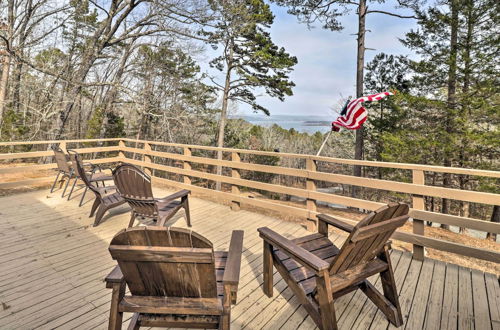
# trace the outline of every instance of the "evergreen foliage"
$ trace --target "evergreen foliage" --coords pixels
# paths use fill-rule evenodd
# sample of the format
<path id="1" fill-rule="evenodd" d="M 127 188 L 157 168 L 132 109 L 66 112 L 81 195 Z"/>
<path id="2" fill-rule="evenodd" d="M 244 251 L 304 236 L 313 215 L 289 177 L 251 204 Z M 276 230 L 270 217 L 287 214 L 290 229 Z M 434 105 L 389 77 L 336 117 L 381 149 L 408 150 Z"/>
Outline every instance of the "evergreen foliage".
<path id="1" fill-rule="evenodd" d="M 296 57 L 289 55 L 284 48 L 276 45 L 271 39 L 270 34 L 267 30 L 273 22 L 274 18 L 269 6 L 262 0 L 212 0 L 210 2 L 217 18 L 213 27 L 202 32 L 214 49 L 222 48 L 222 54 L 211 61 L 210 65 L 225 74 L 229 81 L 219 87 L 226 92 L 225 99 L 233 101 L 238 101 L 249 104 L 256 111 L 261 111 L 268 115 L 270 111 L 257 102 L 256 91 L 263 87 L 267 94 L 283 101 L 285 97 L 293 95 L 292 89 L 295 84 L 289 80 L 289 73 L 297 62 Z"/>

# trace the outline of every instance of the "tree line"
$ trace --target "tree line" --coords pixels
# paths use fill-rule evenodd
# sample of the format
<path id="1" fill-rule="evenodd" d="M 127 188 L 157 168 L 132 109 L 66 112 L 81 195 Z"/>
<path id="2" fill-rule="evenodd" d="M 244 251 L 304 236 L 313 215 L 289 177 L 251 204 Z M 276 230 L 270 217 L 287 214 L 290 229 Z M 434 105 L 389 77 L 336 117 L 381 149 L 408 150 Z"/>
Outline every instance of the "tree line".
<path id="1" fill-rule="evenodd" d="M 5 0 L 0 2 L 0 54 L 1 60 L 0 93 L 0 137 L 2 141 L 78 138 L 130 137 L 174 142 L 314 153 L 323 139 L 321 134 L 310 135 L 284 131 L 278 127 L 253 129 L 240 121 L 227 118 L 231 108 L 239 103 L 247 104 L 257 112 L 273 112 L 261 105 L 258 96 L 263 93 L 282 100 L 293 95 L 294 83 L 289 76 L 298 59 L 272 40 L 269 30 L 275 19 L 269 2 L 258 0 Z M 364 129 L 356 131 L 354 136 L 347 132 L 336 134 L 325 151 L 325 155 L 364 159 L 492 169 L 499 169 L 500 136 L 499 131 L 499 2 L 494 0 L 387 0 L 272 0 L 276 5 L 284 7 L 306 26 L 318 25 L 332 32 L 332 43 L 336 33 L 344 33 L 341 18 L 346 15 L 357 20 L 356 49 L 345 50 L 357 55 L 356 96 L 392 89 L 397 90 L 397 95 L 370 106 L 369 119 Z M 365 22 L 368 15 L 381 18 L 387 15 L 417 22 L 417 28 L 407 32 L 400 41 L 416 55 L 412 57 L 381 53 L 365 64 L 365 52 L 371 46 L 365 37 L 370 28 Z M 498 192 L 498 180 L 435 174 L 427 177 L 430 184 Z M 447 200 L 428 199 L 427 209 L 466 216 L 479 212 L 466 203 L 453 204 Z M 354 174 L 382 178 L 394 177 L 398 174 L 354 166 Z M 208 64 L 221 72 L 218 76 L 210 76 L 202 66 L 200 59 L 213 55 Z M 393 6 L 390 11 L 380 9 L 383 2 Z"/>

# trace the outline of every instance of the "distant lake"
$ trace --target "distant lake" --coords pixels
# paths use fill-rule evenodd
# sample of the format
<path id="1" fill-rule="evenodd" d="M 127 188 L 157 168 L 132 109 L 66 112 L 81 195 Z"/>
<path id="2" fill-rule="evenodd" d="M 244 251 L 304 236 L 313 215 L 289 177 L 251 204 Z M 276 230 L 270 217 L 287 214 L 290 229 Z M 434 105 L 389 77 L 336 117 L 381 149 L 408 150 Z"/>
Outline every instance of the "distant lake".
<path id="1" fill-rule="evenodd" d="M 325 133 L 331 129 L 331 122 L 335 119 L 330 116 L 310 116 L 288 115 L 273 115 L 269 116 L 261 115 L 237 115 L 229 117 L 233 119 L 244 119 L 252 124 L 267 127 L 269 127 L 276 124 L 283 128 L 288 130 L 292 128 L 300 132 L 306 132 L 312 134 L 318 131 Z"/>

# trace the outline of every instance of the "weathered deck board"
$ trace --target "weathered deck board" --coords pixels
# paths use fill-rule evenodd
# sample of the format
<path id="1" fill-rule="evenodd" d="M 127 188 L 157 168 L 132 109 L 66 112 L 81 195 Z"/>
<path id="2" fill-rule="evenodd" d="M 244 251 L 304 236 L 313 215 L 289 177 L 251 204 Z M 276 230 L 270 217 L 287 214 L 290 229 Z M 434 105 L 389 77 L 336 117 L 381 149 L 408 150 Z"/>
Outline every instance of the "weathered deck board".
<path id="1" fill-rule="evenodd" d="M 434 260 L 428 258 L 424 260 L 418 283 L 413 300 L 410 306 L 410 309 L 406 323 L 406 328 L 411 329 L 422 329 L 424 325 L 425 316 L 425 312 L 427 307 L 432 279 L 433 272 L 434 268 Z M 394 328 L 391 324 L 390 328 Z M 403 317 L 407 317 L 404 314 Z M 403 312 L 405 311 L 403 308 Z"/>
<path id="2" fill-rule="evenodd" d="M 0 198 L 0 306 L 0 329 L 60 328 L 65 329 L 107 329 L 110 293 L 101 280 L 115 266 L 107 250 L 110 239 L 129 222 L 128 206 L 117 207 L 98 227 L 91 227 L 93 219 L 88 218 L 90 201 L 78 208 L 79 191 L 70 202 L 60 198 L 60 192 L 37 191 Z M 211 240 L 217 249 L 228 248 L 231 229 L 245 230 L 244 248 L 237 305 L 232 308 L 232 329 L 316 329 L 315 325 L 277 272 L 274 276 L 274 297 L 268 298 L 262 293 L 262 242 L 256 231 L 258 227 L 267 226 L 286 236 L 297 237 L 307 233 L 300 225 L 247 211 L 231 212 L 229 207 L 192 197 L 191 210 L 193 229 Z M 420 261 L 412 260 L 411 254 L 394 250 L 391 254 L 405 322 L 405 329 L 419 329 L 456 328 L 460 325 L 484 329 L 497 329 L 500 325 L 500 290 L 497 277 L 433 260 Z M 389 322 L 359 290 L 335 301 L 340 329 L 388 328 Z M 185 227 L 184 213 L 180 212 L 168 224 Z M 344 237 L 332 233 L 331 238 L 338 246 L 343 243 Z M 381 286 L 376 275 L 372 280 L 376 288 Z M 157 190 L 158 196 L 165 195 L 166 191 Z M 126 315 L 124 325 L 128 324 L 130 315 Z"/>

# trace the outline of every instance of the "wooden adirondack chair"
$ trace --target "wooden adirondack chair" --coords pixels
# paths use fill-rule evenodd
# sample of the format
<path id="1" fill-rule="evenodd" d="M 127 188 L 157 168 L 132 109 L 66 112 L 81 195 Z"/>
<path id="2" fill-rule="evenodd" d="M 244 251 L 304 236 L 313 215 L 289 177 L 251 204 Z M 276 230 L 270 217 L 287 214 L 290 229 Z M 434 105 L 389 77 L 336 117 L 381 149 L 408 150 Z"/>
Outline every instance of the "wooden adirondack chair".
<path id="1" fill-rule="evenodd" d="M 401 326 L 403 321 L 389 253 L 390 247 L 388 240 L 397 228 L 403 225 L 408 219 L 408 205 L 395 203 L 383 207 L 369 214 L 355 226 L 346 223 L 327 215 L 318 215 L 319 222 L 318 233 L 290 240 L 265 227 L 257 229 L 264 241 L 264 293 L 271 298 L 273 291 L 273 264 L 321 330 L 337 329 L 334 305 L 333 300 L 347 293 L 360 288 L 377 307 L 383 312 L 393 325 Z M 328 224 L 350 233 L 340 250 L 328 239 Z M 380 273 L 384 295 L 380 293 L 366 278 Z"/>
<path id="2" fill-rule="evenodd" d="M 97 211 L 94 222 L 93 227 L 97 226 L 101 221 L 106 211 L 110 209 L 118 206 L 126 202 L 120 195 L 116 190 L 116 186 L 100 187 L 96 186 L 89 178 L 83 166 L 78 154 L 73 154 L 75 161 L 76 168 L 78 172 L 79 178 L 84 182 L 85 186 L 93 192 L 95 196 L 95 199 L 91 209 L 90 217 L 94 216 L 95 212 Z"/>
<path id="3" fill-rule="evenodd" d="M 111 241 L 109 250 L 113 259 L 117 260 L 118 265 L 105 279 L 107 288 L 113 288 L 109 322 L 109 329 L 121 329 L 123 312 L 134 313 L 129 329 L 139 329 L 140 326 L 224 329 L 229 329 L 231 304 L 235 304 L 239 278 L 243 239 L 243 231 L 233 231 L 228 252 L 214 252 L 211 242 L 199 234 L 186 229 L 171 227 L 146 227 L 142 226 L 121 230 Z M 130 295 L 125 295 L 126 285 L 130 291 Z"/>
<path id="4" fill-rule="evenodd" d="M 188 190 L 182 190 L 160 199 L 154 197 L 152 192 L 151 177 L 134 165 L 124 163 L 118 166 L 113 172 L 113 176 L 115 184 L 119 193 L 128 203 L 132 209 L 129 227 L 132 227 L 137 216 L 149 218 L 158 221 L 158 225 L 162 226 L 182 208 L 184 208 L 187 224 L 191 228 L 189 204 L 188 196 L 191 192 Z"/>

